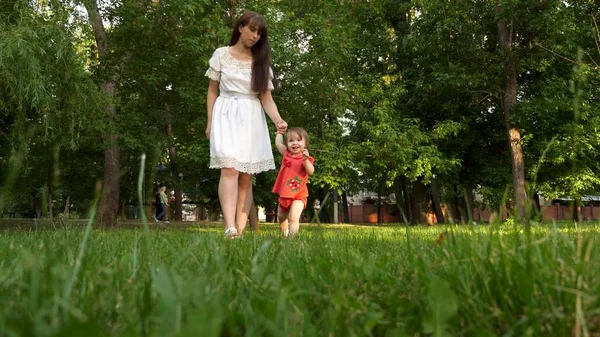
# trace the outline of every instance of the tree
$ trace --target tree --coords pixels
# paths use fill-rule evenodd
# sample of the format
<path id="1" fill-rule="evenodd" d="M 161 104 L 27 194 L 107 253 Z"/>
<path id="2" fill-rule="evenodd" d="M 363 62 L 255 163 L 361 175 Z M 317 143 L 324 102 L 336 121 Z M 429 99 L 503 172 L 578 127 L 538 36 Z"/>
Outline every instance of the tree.
<path id="1" fill-rule="evenodd" d="M 20 192 L 31 197 L 36 209 L 52 218 L 54 213 L 53 202 L 56 196 L 60 167 L 59 157 L 61 150 L 74 151 L 100 130 L 102 123 L 90 124 L 89 120 L 97 119 L 99 110 L 99 95 L 89 75 L 85 70 L 85 60 L 75 49 L 76 40 L 68 31 L 67 27 L 76 31 L 77 25 L 67 26 L 69 11 L 61 6 L 55 7 L 51 6 L 34 9 L 30 3 L 25 1 L 4 2 L 0 9 L 0 85 L 0 110 L 4 117 L 3 133 L 9 142 L 2 148 L 9 151 L 2 156 L 10 159 L 5 165 L 3 176 L 6 186 L 2 200 L 6 201 L 13 185 L 18 182 L 21 187 Z M 45 200 L 47 207 L 43 211 L 38 200 Z"/>
<path id="2" fill-rule="evenodd" d="M 93 31 L 96 43 L 99 68 L 99 73 L 107 77 L 100 78 L 102 90 L 106 97 L 104 104 L 107 118 L 109 122 L 109 126 L 104 135 L 105 148 L 104 155 L 104 175 L 101 198 L 98 208 L 98 221 L 107 227 L 116 225 L 116 217 L 119 205 L 120 181 L 120 159 L 118 133 L 116 133 L 112 124 L 117 113 L 117 107 L 115 101 L 116 88 L 119 77 L 119 72 L 109 67 L 109 57 L 110 49 L 106 29 L 96 0 L 85 0 L 84 2 Z"/>
<path id="3" fill-rule="evenodd" d="M 512 1 L 505 1 L 501 4 L 499 0 L 495 0 L 494 3 L 497 20 L 498 38 L 501 52 L 503 53 L 504 85 L 502 103 L 510 150 L 512 175 L 513 198 L 516 209 L 515 217 L 522 223 L 526 218 L 525 166 L 521 138 L 521 133 L 516 125 L 511 120 L 511 114 L 517 102 L 518 80 L 516 55 L 513 50 L 515 42 L 514 18 L 510 18 L 514 9 Z"/>

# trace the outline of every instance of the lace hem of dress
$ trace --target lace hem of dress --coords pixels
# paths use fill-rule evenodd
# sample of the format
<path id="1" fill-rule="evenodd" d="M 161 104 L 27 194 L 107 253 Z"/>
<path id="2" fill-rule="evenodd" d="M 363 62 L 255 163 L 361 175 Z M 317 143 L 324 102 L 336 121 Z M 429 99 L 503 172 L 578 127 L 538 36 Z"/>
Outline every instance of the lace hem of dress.
<path id="1" fill-rule="evenodd" d="M 217 71 L 211 68 L 210 68 L 206 71 L 205 76 L 211 79 L 212 80 L 216 81 L 220 81 L 220 72 Z"/>
<path id="2" fill-rule="evenodd" d="M 230 157 L 210 157 L 210 164 L 209 168 L 233 168 L 240 172 L 254 174 L 266 171 L 275 169 L 275 165 L 273 159 L 252 163 L 244 162 L 240 162 Z"/>

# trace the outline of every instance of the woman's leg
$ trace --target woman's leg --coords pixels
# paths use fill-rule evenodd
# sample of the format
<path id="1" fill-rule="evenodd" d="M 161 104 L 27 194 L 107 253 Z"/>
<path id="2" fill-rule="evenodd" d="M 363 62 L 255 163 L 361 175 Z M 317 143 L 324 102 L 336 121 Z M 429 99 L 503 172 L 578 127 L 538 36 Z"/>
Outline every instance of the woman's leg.
<path id="1" fill-rule="evenodd" d="M 224 226 L 225 230 L 235 227 L 236 205 L 236 202 L 238 198 L 238 178 L 239 172 L 232 168 L 222 168 L 220 177 L 218 193 L 224 220 Z"/>
<path id="2" fill-rule="evenodd" d="M 246 226 L 248 219 L 250 208 L 253 202 L 252 185 L 252 175 L 250 174 L 240 172 L 238 180 L 237 206 L 236 211 L 236 227 L 238 231 L 238 234 L 242 234 Z"/>
<path id="3" fill-rule="evenodd" d="M 304 204 L 302 200 L 294 200 L 291 205 L 288 217 L 289 219 L 289 235 L 293 235 L 297 233 L 299 229 L 299 223 L 302 212 L 304 208 Z"/>

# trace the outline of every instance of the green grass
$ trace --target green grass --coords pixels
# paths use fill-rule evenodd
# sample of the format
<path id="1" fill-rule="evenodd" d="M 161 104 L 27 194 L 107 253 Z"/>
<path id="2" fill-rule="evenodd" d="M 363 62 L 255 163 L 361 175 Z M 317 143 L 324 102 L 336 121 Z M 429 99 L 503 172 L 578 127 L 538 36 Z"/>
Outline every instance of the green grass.
<path id="1" fill-rule="evenodd" d="M 0 232 L 0 336 L 376 336 L 600 336 L 600 255 L 597 244 L 600 237 L 600 224 L 580 226 L 562 224 L 533 226 L 530 232 L 510 225 L 496 226 L 411 227 L 349 227 L 303 226 L 298 237 L 291 240 L 280 240 L 277 228 L 268 226 L 260 233 L 246 233 L 242 239 L 226 240 L 218 228 L 196 228 L 156 230 L 121 230 L 91 231 L 86 241 L 85 229 L 70 228 L 50 230 Z M 443 230 L 449 233 L 441 245 L 433 244 Z"/>

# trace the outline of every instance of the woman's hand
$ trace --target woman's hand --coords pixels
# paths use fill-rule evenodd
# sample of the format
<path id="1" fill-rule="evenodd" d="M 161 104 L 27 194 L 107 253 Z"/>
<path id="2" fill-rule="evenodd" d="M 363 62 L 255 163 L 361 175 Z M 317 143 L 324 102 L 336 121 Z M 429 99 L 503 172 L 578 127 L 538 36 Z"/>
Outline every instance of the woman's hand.
<path id="1" fill-rule="evenodd" d="M 211 126 L 210 123 L 208 123 L 206 128 L 205 133 L 207 139 L 210 139 L 211 130 Z"/>
<path id="2" fill-rule="evenodd" d="M 282 119 L 280 121 L 276 123 L 277 131 L 278 133 L 283 134 L 286 132 L 288 126 L 286 122 Z"/>

